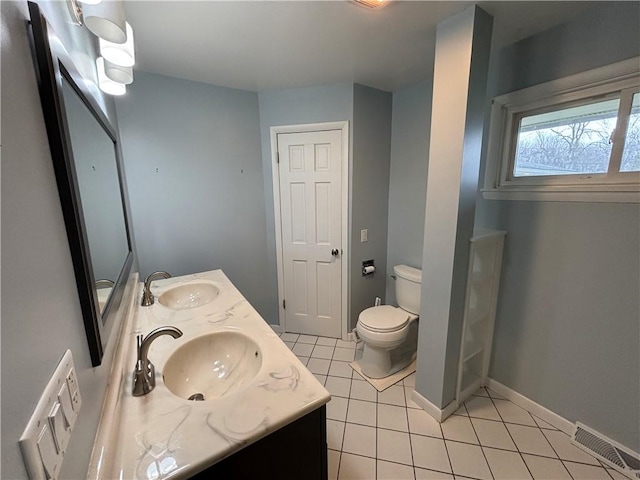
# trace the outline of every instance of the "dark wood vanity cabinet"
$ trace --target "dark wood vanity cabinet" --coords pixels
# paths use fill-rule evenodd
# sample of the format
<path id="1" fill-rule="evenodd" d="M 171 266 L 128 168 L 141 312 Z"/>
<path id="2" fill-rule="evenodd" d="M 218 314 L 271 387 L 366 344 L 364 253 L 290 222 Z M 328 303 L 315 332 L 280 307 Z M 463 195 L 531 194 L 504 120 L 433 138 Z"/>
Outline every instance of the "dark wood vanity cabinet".
<path id="1" fill-rule="evenodd" d="M 197 480 L 325 480 L 328 476 L 326 422 L 326 405 L 316 410 L 265 437 L 192 477 Z"/>

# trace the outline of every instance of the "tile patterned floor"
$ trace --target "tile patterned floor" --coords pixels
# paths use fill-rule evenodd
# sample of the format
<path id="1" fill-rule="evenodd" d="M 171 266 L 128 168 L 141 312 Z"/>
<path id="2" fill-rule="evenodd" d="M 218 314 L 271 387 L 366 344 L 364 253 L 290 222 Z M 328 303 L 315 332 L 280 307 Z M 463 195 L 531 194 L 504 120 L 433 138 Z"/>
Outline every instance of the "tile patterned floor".
<path id="1" fill-rule="evenodd" d="M 356 343 L 327 338 L 286 333 L 280 337 L 333 396 L 327 407 L 327 423 L 329 474 L 330 480 L 363 479 L 370 480 L 501 479 L 510 480 L 521 479 L 616 480 L 627 478 L 571 444 L 567 435 L 492 391 L 482 388 L 471 397 L 446 421 L 439 424 L 411 400 L 415 373 L 380 394 L 348 365 L 356 356 Z"/>

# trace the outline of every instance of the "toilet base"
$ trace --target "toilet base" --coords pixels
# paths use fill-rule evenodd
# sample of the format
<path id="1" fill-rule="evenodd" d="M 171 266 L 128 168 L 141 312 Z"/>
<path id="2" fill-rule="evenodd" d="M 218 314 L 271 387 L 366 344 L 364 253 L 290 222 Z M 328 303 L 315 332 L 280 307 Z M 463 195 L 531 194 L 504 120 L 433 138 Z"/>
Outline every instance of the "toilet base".
<path id="1" fill-rule="evenodd" d="M 396 347 L 391 349 L 370 346 L 365 341 L 363 356 L 358 362 L 363 373 L 367 376 L 374 379 L 383 378 L 392 375 L 406 367 L 416 358 L 417 348 L 417 321 L 412 321 L 409 327 L 409 331 L 406 340 Z"/>

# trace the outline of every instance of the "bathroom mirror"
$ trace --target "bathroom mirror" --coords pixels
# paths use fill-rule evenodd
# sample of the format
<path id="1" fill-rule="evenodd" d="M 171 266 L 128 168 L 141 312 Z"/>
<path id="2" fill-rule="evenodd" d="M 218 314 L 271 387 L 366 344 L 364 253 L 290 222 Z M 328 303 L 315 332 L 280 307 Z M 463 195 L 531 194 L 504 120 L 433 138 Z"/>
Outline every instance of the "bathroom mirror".
<path id="1" fill-rule="evenodd" d="M 121 156 L 117 132 L 97 102 L 92 90 L 93 83 L 83 78 L 35 3 L 30 2 L 31 27 L 41 101 L 59 194 L 75 273 L 79 297 L 92 363 L 95 367 L 100 364 L 109 334 L 114 323 L 114 317 L 121 302 L 133 260 L 133 256 L 125 206 L 125 199 L 121 168 Z"/>
<path id="2" fill-rule="evenodd" d="M 123 205 L 121 195 L 116 153 L 114 141 L 101 126 L 63 76 L 62 89 L 74 166 L 82 209 L 90 255 L 90 260 L 100 304 L 99 308 L 102 314 L 106 305 L 100 294 L 110 291 L 119 275 L 129 250 Z"/>

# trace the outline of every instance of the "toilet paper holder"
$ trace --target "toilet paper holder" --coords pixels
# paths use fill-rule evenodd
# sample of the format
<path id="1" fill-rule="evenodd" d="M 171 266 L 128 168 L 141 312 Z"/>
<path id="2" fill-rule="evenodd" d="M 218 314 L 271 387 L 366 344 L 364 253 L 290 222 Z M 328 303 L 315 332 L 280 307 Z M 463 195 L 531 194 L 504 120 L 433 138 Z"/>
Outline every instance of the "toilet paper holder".
<path id="1" fill-rule="evenodd" d="M 371 260 L 367 260 L 362 262 L 362 276 L 369 276 L 374 274 L 375 272 L 375 266 L 374 261 L 372 258 Z"/>

